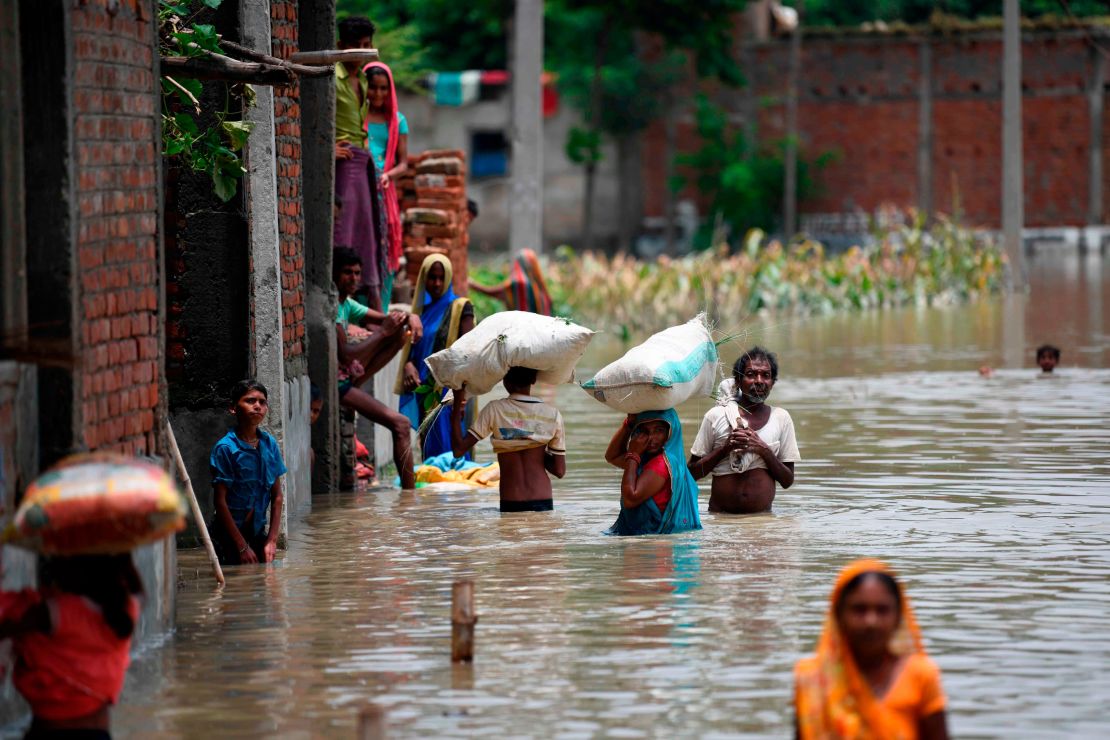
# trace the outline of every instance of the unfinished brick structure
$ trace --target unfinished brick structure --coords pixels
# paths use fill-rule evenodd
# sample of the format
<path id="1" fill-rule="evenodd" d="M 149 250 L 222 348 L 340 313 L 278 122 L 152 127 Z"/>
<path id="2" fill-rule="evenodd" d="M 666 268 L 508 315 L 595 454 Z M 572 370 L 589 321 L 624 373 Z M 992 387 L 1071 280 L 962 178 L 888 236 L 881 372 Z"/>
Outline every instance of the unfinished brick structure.
<path id="1" fill-rule="evenodd" d="M 28 217 L 29 315 L 48 316 L 59 322 L 45 331 L 67 340 L 81 363 L 67 378 L 49 372 L 45 378 L 65 384 L 73 396 L 47 401 L 60 414 L 44 427 L 43 463 L 48 463 L 70 449 L 109 450 L 140 454 L 156 454 L 160 447 L 157 419 L 163 406 L 158 215 L 160 206 L 159 169 L 158 88 L 154 13 L 141 2 L 110 3 L 105 0 L 58 9 L 60 19 L 67 27 L 73 73 L 63 91 L 53 90 L 54 102 L 67 102 L 72 149 L 44 168 L 27 169 Z M 48 143 L 39 136 L 55 128 L 32 130 L 26 123 L 56 116 L 26 100 L 25 143 L 29 150 Z M 57 186 L 51 171 L 70 176 L 72 198 L 58 214 Z M 61 301 L 70 311 L 42 307 L 60 299 L 55 292 L 64 280 L 66 292 Z M 75 241 L 57 242 L 67 220 Z M 26 31 L 51 17 L 22 18 Z M 57 419 L 73 418 L 73 428 L 58 429 Z M 24 65 L 25 76 L 34 78 L 41 72 Z M 27 161 L 36 164 L 42 155 L 34 154 Z"/>
<path id="2" fill-rule="evenodd" d="M 158 247 L 159 178 L 158 173 L 159 131 L 156 118 L 158 81 L 154 64 L 154 24 L 150 12 L 139 12 L 143 3 L 133 0 L 113 15 L 106 13 L 108 2 L 79 5 L 72 12 L 74 75 L 74 130 L 77 182 L 77 261 L 81 310 L 79 343 L 84 361 L 80 379 L 84 444 L 90 449 L 107 449 L 136 454 L 153 454 L 159 449 L 156 419 L 163 407 L 162 398 L 159 296 L 161 292 Z"/>
<path id="3" fill-rule="evenodd" d="M 254 127 L 242 153 L 246 171 L 236 196 L 226 205 L 216 198 L 207 179 L 170 162 L 167 191 L 167 236 L 170 331 L 170 408 L 172 420 L 204 510 L 211 511 L 211 490 L 207 457 L 213 443 L 228 430 L 227 393 L 235 382 L 248 376 L 262 381 L 269 390 L 270 410 L 264 427 L 278 439 L 289 472 L 284 480 L 287 522 L 308 507 L 310 491 L 308 406 L 309 397 L 300 93 L 300 82 L 278 87 L 255 85 L 256 105 L 241 113 Z M 206 17 L 224 37 L 278 58 L 287 58 L 298 49 L 298 1 L 276 0 L 269 2 L 226 3 Z M 226 82 L 207 82 L 203 100 L 223 101 L 227 95 Z"/>
<path id="4" fill-rule="evenodd" d="M 958 211 L 972 224 L 998 228 L 1001 215 L 1001 35 L 988 29 L 901 35 L 842 31 L 806 33 L 803 44 L 798 121 L 804 155 L 834 152 L 837 158 L 818 175 L 819 195 L 800 205 L 803 214 L 838 214 L 873 210 L 886 203 L 948 213 Z M 1087 30 L 1034 29 L 1025 31 L 1023 42 L 1025 221 L 1031 227 L 1105 223 L 1108 216 L 1110 153 L 1105 100 L 1106 58 L 1091 46 Z M 788 70 L 788 40 L 781 39 L 749 47 L 744 68 L 752 89 L 728 97 L 728 107 L 741 118 L 756 116 L 759 140 L 770 144 L 784 135 L 784 101 Z M 666 195 L 664 129 L 660 124 L 647 131 L 643 168 L 647 215 L 663 215 Z M 698 146 L 692 120 L 677 126 L 678 151 L 690 151 Z"/>
<path id="5" fill-rule="evenodd" d="M 65 455 L 81 450 L 164 456 L 165 394 L 163 336 L 163 258 L 161 238 L 160 86 L 155 4 L 146 0 L 43 0 L 33 3 L 4 3 L 0 15 L 0 78 L 0 149 L 3 159 L 0 218 L 3 225 L 0 327 L 8 340 L 26 344 L 32 363 L 0 362 L 0 425 L 7 427 L 0 435 L 0 494 L 9 509 L 30 478 Z M 154 634 L 172 624 L 175 586 L 173 540 L 137 549 L 135 556 L 146 590 L 140 634 Z M 7 586 L 26 585 L 33 577 L 35 561 L 6 548 L 3 556 Z M 6 686 L 0 689 L 0 718 L 12 719 L 26 707 L 12 702 Z M 44 362 L 43 353 L 63 362 Z"/>

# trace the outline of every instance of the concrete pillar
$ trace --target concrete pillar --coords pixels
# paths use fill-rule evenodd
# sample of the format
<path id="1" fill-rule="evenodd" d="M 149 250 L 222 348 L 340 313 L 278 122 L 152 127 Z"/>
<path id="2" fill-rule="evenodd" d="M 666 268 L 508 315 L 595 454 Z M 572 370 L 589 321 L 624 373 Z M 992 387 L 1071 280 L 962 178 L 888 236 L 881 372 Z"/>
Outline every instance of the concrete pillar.
<path id="1" fill-rule="evenodd" d="M 21 0 L 19 23 L 23 107 L 25 267 L 28 315 L 34 317 L 31 340 L 45 339 L 76 355 L 78 351 L 78 320 L 79 300 L 76 257 L 77 213 L 74 130 L 72 50 L 69 27 L 72 4 L 63 0 Z M 81 375 L 66 368 L 43 368 L 38 373 L 39 418 L 51 421 L 40 425 L 40 463 L 47 467 L 85 442 L 81 437 Z M 0 158 L 7 158 L 6 148 Z"/>
<path id="2" fill-rule="evenodd" d="M 1004 0 L 1003 57 L 1003 115 L 1002 120 L 1003 166 L 1002 211 L 1004 248 L 1010 261 L 1012 287 L 1021 289 L 1025 287 L 1025 272 L 1023 260 L 1022 231 L 1024 222 L 1023 203 L 1022 99 L 1021 82 L 1021 37 L 1019 0 Z"/>
<path id="3" fill-rule="evenodd" d="M 512 187 L 510 222 L 510 250 L 515 256 L 527 247 L 539 252 L 543 249 L 542 217 L 543 213 L 543 134 L 541 80 L 543 71 L 544 21 L 543 0 L 516 0 L 513 26 L 512 82 L 511 173 Z"/>
<path id="4" fill-rule="evenodd" d="M 0 7 L 0 150 L 5 154 L 0 159 L 0 273 L 3 277 L 3 283 L 0 287 L 0 328 L 8 332 L 24 330 L 26 326 L 26 271 L 24 266 L 26 250 L 24 225 L 22 112 L 20 79 L 19 6 L 14 2 L 1 2 Z"/>
<path id="5" fill-rule="evenodd" d="M 265 426 L 274 436 L 284 453 L 285 431 L 285 388 L 281 270 L 277 206 L 278 202 L 274 122 L 273 90 L 270 86 L 255 86 L 256 104 L 244 113 L 244 119 L 254 125 L 245 147 L 244 207 L 246 211 L 251 260 L 250 279 L 250 311 L 251 319 L 249 369 L 251 376 L 263 383 L 269 391 L 269 410 Z M 270 9 L 268 0 L 241 0 L 240 11 L 241 42 L 259 52 L 270 53 Z M 283 508 L 282 535 L 287 534 L 289 505 Z"/>
<path id="6" fill-rule="evenodd" d="M 1104 90 L 1106 71 L 1106 57 L 1103 49 L 1093 46 L 1088 50 L 1092 68 L 1092 76 L 1088 86 L 1090 133 L 1088 149 L 1089 164 L 1088 169 L 1088 197 L 1087 220 L 1088 226 L 1104 224 L 1103 204 L 1103 126 L 1105 97 Z"/>
<path id="7" fill-rule="evenodd" d="M 798 227 L 797 192 L 797 162 L 799 138 L 798 121 L 798 93 L 800 77 L 802 23 L 803 1 L 799 0 L 797 7 L 799 14 L 799 21 L 791 35 L 789 51 L 789 70 L 786 106 L 784 168 L 783 215 L 783 230 L 785 239 L 790 239 L 797 233 Z"/>
<path id="8" fill-rule="evenodd" d="M 332 77 L 301 79 L 301 136 L 306 298 L 305 314 L 309 375 L 324 396 L 323 413 L 312 431 L 312 441 L 316 456 L 312 488 L 315 493 L 339 490 L 339 401 L 336 389 L 337 368 L 335 326 L 337 295 L 332 280 L 334 177 L 334 81 Z M 335 48 L 335 0 L 299 0 L 299 47 L 304 51 Z"/>
<path id="9" fill-rule="evenodd" d="M 927 219 L 932 216 L 932 166 L 933 132 L 932 100 L 933 92 L 932 56 L 931 43 L 928 38 L 923 38 L 919 43 L 918 134 L 917 156 L 918 162 L 918 209 Z"/>

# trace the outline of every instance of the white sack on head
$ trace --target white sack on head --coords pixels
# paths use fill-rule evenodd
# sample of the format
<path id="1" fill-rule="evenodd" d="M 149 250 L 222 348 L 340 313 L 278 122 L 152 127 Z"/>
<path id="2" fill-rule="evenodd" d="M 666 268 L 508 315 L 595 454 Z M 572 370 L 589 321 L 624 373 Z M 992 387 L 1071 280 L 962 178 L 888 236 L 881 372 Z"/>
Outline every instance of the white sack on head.
<path id="1" fill-rule="evenodd" d="M 486 393 L 499 383 L 511 367 L 522 366 L 538 370 L 538 381 L 550 384 L 573 382 L 575 366 L 594 335 L 593 331 L 562 318 L 552 317 L 521 311 L 507 311 L 497 313 L 479 322 L 474 329 L 459 338 L 451 347 L 431 355 L 425 361 L 437 383 L 457 391 L 465 385 L 469 394 L 478 395 Z"/>
<path id="2" fill-rule="evenodd" d="M 631 413 L 672 408 L 696 395 L 707 395 L 712 392 L 717 375 L 718 354 L 702 313 L 685 324 L 669 328 L 652 336 L 642 344 L 632 348 L 620 359 L 608 365 L 581 387 L 595 399 L 620 412 Z"/>

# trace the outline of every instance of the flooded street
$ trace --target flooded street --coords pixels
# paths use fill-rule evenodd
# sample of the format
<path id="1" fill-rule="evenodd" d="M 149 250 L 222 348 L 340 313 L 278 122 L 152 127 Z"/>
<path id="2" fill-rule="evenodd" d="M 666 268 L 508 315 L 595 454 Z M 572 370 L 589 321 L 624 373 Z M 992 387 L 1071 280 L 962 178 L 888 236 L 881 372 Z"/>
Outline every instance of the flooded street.
<path id="1" fill-rule="evenodd" d="M 802 455 L 795 486 L 777 496 L 773 514 L 739 517 L 705 515 L 709 478 L 702 481 L 703 531 L 669 537 L 613 538 L 600 535 L 619 511 L 619 471 L 603 463 L 603 448 L 622 418 L 569 385 L 553 394 L 567 425 L 568 475 L 555 483 L 556 512 L 500 515 L 495 491 L 383 490 L 315 497 L 312 511 L 275 568 L 230 569 L 227 588 L 216 593 L 203 570 L 178 592 L 176 635 L 137 656 L 112 724 L 119 737 L 352 736 L 359 710 L 370 701 L 385 707 L 393 736 L 584 737 L 788 737 L 792 732 L 792 665 L 815 646 L 835 574 L 845 562 L 864 555 L 886 559 L 903 575 L 931 654 L 943 670 L 951 731 L 957 737 L 1098 737 L 1110 730 L 1110 427 L 1110 259 L 1040 257 L 1031 264 L 1031 295 L 970 306 L 799 319 L 736 321 L 751 333 L 741 344 L 761 343 L 779 354 L 781 377 L 770 401 L 792 412 Z M 480 619 L 473 667 L 449 663 L 451 581 L 474 578 Z M 1064 350 L 1057 378 L 1038 380 L 1032 348 L 1048 341 Z M 687 450 L 710 400 L 702 399 L 680 408 Z M 583 379 L 622 350 L 600 340 L 580 366 Z M 975 372 L 982 363 L 1003 369 L 987 380 Z M 197 571 L 196 554 L 182 553 L 183 571 Z M 730 364 L 740 349 L 723 351 Z"/>

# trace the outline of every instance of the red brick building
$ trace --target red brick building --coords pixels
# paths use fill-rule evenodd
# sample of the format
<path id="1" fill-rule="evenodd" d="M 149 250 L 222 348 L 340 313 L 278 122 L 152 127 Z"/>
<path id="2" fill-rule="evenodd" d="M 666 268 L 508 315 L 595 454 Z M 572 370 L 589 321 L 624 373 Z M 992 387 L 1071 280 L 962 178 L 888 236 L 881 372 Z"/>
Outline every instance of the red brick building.
<path id="1" fill-rule="evenodd" d="M 840 30 L 807 32 L 803 38 L 798 120 L 802 152 L 811 157 L 831 151 L 836 157 L 818 176 L 819 194 L 801 204 L 802 219 L 872 211 L 887 203 L 945 213 L 960 211 L 969 223 L 997 229 L 1001 218 L 1001 34 L 997 29 L 969 29 L 886 33 Z M 1107 59 L 1093 44 L 1094 36 L 1105 36 L 1100 27 L 1067 30 L 1029 27 L 1023 35 L 1023 81 L 1025 217 L 1027 227 L 1104 224 L 1110 214 L 1110 139 L 1106 111 Z M 768 144 L 783 138 L 790 41 L 783 38 L 748 46 L 740 55 L 742 69 L 752 86 L 734 93 L 722 92 L 718 97 L 739 122 L 755 120 L 759 140 Z M 666 201 L 664 128 L 660 123 L 646 133 L 643 166 L 646 216 L 662 216 Z M 678 125 L 677 150 L 686 152 L 697 146 L 693 120 L 688 117 Z"/>
<path id="2" fill-rule="evenodd" d="M 146 0 L 44 0 L 0 5 L 0 185 L 0 331 L 0 505 L 10 513 L 23 488 L 38 472 L 74 450 L 111 451 L 140 455 L 164 455 L 166 396 L 163 339 L 165 314 L 161 220 L 160 93 L 155 4 Z M 173 540 L 137 549 L 135 559 L 147 592 L 140 633 L 157 633 L 172 624 L 176 582 Z M 28 584 L 34 576 L 35 558 L 6 547 L 3 557 L 8 585 Z M 0 717 L 11 719 L 24 709 L 0 686 Z"/>

